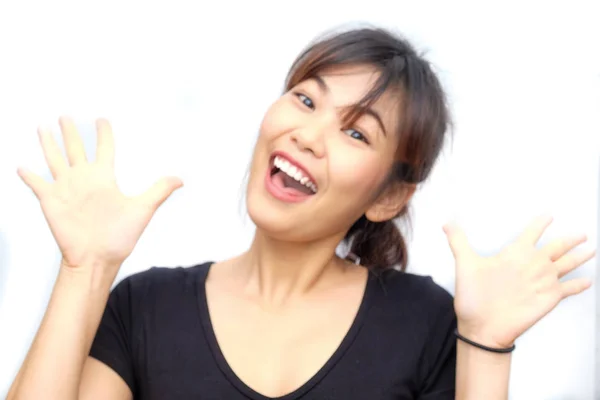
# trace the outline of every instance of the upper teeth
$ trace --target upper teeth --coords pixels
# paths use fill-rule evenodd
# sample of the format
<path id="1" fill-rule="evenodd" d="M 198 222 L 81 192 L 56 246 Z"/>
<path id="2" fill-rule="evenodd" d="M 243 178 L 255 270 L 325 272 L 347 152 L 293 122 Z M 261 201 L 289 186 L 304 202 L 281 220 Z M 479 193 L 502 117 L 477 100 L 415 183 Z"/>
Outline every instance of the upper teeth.
<path id="1" fill-rule="evenodd" d="M 289 163 L 286 159 L 276 156 L 274 160 L 274 165 L 279 169 L 297 181 L 311 189 L 315 194 L 317 191 L 317 187 L 309 178 L 305 176 L 303 172 L 295 166 Z"/>

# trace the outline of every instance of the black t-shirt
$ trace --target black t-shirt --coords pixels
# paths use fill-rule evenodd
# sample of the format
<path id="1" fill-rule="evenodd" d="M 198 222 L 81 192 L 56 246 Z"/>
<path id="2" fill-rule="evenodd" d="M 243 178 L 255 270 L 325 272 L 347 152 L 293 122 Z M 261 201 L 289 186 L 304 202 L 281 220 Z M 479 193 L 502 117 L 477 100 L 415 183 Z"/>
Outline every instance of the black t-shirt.
<path id="1" fill-rule="evenodd" d="M 221 353 L 210 321 L 205 292 L 205 280 L 212 262 L 185 268 L 152 268 L 122 280 L 112 291 L 90 352 L 91 356 L 103 362 L 119 374 L 133 391 L 134 399 L 273 400 L 252 390 L 236 376 Z M 301 387 L 277 400 L 313 399 L 320 400 L 454 399 L 455 382 L 456 341 L 452 334 L 456 323 L 452 296 L 430 278 L 396 271 L 388 271 L 382 274 L 370 273 L 364 296 L 353 324 L 337 350 L 321 369 Z M 256 360 L 256 367 L 260 369 L 260 360 Z"/>

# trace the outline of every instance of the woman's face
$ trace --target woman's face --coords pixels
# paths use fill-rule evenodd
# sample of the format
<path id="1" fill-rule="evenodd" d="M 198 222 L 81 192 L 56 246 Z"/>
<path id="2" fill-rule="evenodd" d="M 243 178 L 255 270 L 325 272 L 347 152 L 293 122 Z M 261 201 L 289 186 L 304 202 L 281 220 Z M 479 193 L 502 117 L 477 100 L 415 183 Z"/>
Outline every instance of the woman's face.
<path id="1" fill-rule="evenodd" d="M 395 131 L 398 115 L 398 99 L 387 93 L 374 104 L 370 112 L 364 115 L 351 127 L 344 126 L 343 117 L 347 107 L 359 102 L 372 87 L 378 75 L 374 68 L 363 66 L 339 68 L 298 84 L 276 101 L 268 110 L 262 122 L 259 137 L 255 147 L 247 191 L 247 205 L 250 216 L 258 228 L 282 240 L 311 241 L 336 235 L 343 236 L 350 226 L 375 203 L 377 194 L 393 163 L 398 139 Z"/>

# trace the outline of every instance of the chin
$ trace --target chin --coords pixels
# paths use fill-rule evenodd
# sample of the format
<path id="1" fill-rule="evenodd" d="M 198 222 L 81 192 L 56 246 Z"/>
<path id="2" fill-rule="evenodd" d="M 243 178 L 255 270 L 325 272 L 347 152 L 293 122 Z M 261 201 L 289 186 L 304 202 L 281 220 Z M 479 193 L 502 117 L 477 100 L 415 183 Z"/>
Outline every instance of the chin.
<path id="1" fill-rule="evenodd" d="M 314 227 L 314 221 L 306 221 L 297 210 L 283 210 L 270 204 L 269 199 L 264 198 L 262 194 L 256 193 L 253 194 L 249 193 L 246 204 L 248 214 L 258 231 L 267 236 L 274 239 L 287 242 L 303 242 L 312 241 L 318 239 L 319 235 L 311 231 Z"/>
<path id="2" fill-rule="evenodd" d="M 278 240 L 292 243 L 309 242 L 314 242 L 334 236 L 338 236 L 343 237 L 344 227 L 338 227 L 333 224 L 328 223 L 321 218 L 316 217 L 314 213 L 301 212 L 297 209 L 281 209 L 270 204 L 269 199 L 261 198 L 260 194 L 256 193 L 253 195 L 248 195 L 246 203 L 248 214 L 255 225 L 257 230 L 269 237 Z"/>
<path id="3" fill-rule="evenodd" d="M 291 210 L 286 212 L 278 209 L 269 204 L 268 200 L 258 193 L 249 192 L 247 198 L 246 204 L 248 215 L 258 230 L 265 232 L 270 236 L 274 236 L 283 239 L 293 239 L 294 233 L 299 232 L 295 226 L 293 212 Z"/>

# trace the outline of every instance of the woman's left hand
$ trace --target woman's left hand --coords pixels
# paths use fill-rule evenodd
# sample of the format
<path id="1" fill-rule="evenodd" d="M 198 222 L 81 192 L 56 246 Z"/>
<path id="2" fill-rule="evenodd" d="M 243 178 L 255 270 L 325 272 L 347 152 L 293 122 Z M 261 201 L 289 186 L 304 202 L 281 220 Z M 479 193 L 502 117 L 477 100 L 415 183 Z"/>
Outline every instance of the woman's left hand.
<path id="1" fill-rule="evenodd" d="M 574 254 L 568 252 L 588 239 L 585 235 L 563 238 L 552 242 L 540 249 L 536 248 L 536 244 L 552 221 L 550 217 L 536 218 L 517 240 L 506 247 L 497 255 L 490 257 L 483 257 L 476 254 L 470 246 L 463 231 L 454 224 L 449 224 L 444 227 L 456 264 L 456 285 L 454 305 L 458 320 L 458 331 L 464 336 L 486 346 L 500 348 L 510 347 L 517 338 L 553 309 L 565 298 L 582 292 L 591 286 L 591 281 L 585 278 L 573 279 L 562 282 L 559 279 L 595 256 L 595 250 Z"/>

